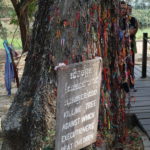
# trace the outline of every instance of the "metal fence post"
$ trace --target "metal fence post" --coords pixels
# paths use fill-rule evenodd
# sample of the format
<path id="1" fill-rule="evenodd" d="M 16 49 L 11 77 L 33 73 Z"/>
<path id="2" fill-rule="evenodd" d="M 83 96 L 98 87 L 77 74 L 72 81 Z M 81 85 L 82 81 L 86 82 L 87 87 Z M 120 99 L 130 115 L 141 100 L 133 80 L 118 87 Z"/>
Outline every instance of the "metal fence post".
<path id="1" fill-rule="evenodd" d="M 142 78 L 146 78 L 147 74 L 147 43 L 148 37 L 148 33 L 143 33 L 143 51 L 142 64 Z"/>

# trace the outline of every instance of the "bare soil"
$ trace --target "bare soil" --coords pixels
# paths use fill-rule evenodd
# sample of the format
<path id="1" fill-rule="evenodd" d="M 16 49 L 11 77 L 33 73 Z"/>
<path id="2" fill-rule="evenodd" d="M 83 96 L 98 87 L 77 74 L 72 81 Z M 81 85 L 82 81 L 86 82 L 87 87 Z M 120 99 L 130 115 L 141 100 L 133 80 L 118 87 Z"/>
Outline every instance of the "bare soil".
<path id="1" fill-rule="evenodd" d="M 12 95 L 10 96 L 8 96 L 7 93 L 5 86 L 4 76 L 5 60 L 5 52 L 4 50 L 0 50 L 0 118 L 7 113 L 8 110 L 11 104 L 15 94 L 17 90 L 17 88 L 16 83 L 12 82 L 12 91 L 11 89 Z M 18 63 L 19 60 L 19 63 L 17 67 L 18 69 L 18 73 L 20 80 L 23 72 L 25 56 L 25 55 L 21 57 L 21 60 L 20 57 L 14 61 L 17 63 Z M 18 53 L 20 53 L 19 51 Z"/>

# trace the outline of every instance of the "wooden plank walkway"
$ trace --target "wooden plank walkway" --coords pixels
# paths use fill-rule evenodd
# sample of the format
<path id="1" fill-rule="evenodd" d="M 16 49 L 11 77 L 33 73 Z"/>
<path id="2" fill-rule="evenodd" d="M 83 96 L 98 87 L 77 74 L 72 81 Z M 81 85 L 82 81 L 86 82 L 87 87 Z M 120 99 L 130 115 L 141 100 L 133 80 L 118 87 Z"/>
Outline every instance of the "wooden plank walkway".
<path id="1" fill-rule="evenodd" d="M 126 113 L 135 114 L 137 118 L 140 125 L 143 129 L 147 135 L 150 140 L 150 65 L 148 64 L 147 74 L 147 78 L 143 79 L 141 77 L 141 65 L 136 65 L 135 68 L 135 76 L 136 80 L 135 83 L 135 87 L 137 90 L 137 92 L 131 92 L 131 96 L 134 97 L 135 97 L 136 101 L 131 101 L 131 106 L 130 110 L 125 110 L 128 112 Z M 150 146 L 149 149 L 150 150 Z"/>
<path id="2" fill-rule="evenodd" d="M 137 79 L 141 78 L 142 74 L 142 65 L 141 64 L 136 64 L 138 65 L 135 65 L 134 73 L 135 75 L 136 80 Z M 147 76 L 149 76 L 150 78 L 150 62 L 148 62 L 147 67 Z"/>

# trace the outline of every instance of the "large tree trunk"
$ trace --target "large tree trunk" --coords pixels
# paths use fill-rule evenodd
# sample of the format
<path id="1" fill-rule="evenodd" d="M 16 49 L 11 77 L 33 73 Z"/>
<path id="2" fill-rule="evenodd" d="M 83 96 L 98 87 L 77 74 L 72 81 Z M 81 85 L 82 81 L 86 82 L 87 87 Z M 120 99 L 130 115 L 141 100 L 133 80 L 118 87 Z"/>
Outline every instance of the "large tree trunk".
<path id="1" fill-rule="evenodd" d="M 31 48 L 28 53 L 24 71 L 20 86 L 12 104 L 6 117 L 2 124 L 2 127 L 8 142 L 12 150 L 39 150 L 49 143 L 43 139 L 48 136 L 52 138 L 49 131 L 55 130 L 56 116 L 56 107 L 57 85 L 56 73 L 54 69 L 55 66 L 62 62 L 68 64 L 94 58 L 96 56 L 100 56 L 104 57 L 104 66 L 110 69 L 114 64 L 115 60 L 108 62 L 112 57 L 114 60 L 117 53 L 115 49 L 117 44 L 107 46 L 108 42 L 112 42 L 114 37 L 112 36 L 111 31 L 109 34 L 112 40 L 107 40 L 108 36 L 107 33 L 104 37 L 104 21 L 103 23 L 99 20 L 109 8 L 100 5 L 107 5 L 111 7 L 113 3 L 111 0 L 102 1 L 96 0 L 39 0 L 39 8 L 34 25 L 33 33 L 31 43 Z M 107 27 L 109 32 L 113 28 L 113 24 L 110 24 L 110 28 Z M 110 75 L 109 73 L 108 78 L 111 80 Z M 117 32 L 114 29 L 112 33 Z M 113 10 L 109 13 L 113 14 Z M 102 47 L 106 50 L 101 50 Z M 109 22 L 114 21 L 110 19 Z M 109 54 L 106 53 L 110 50 Z M 52 142 L 48 144 L 53 144 Z M 21 17 L 20 21 L 22 21 Z"/>

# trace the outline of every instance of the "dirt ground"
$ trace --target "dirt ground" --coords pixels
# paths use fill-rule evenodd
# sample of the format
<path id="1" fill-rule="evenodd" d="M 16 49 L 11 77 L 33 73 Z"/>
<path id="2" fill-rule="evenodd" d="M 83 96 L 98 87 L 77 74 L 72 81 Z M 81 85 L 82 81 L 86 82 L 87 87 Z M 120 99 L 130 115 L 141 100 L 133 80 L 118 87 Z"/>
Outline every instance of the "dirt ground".
<path id="1" fill-rule="evenodd" d="M 0 50 L 0 118 L 7 113 L 8 108 L 9 108 L 12 101 L 17 90 L 16 85 L 16 83 L 12 83 L 12 95 L 10 96 L 7 95 L 7 92 L 5 88 L 4 76 L 5 60 L 5 52 L 4 50 Z M 21 79 L 21 77 L 23 72 L 24 64 L 25 54 L 20 60 L 18 59 L 15 61 L 18 62 L 19 60 L 18 68 L 18 73 L 20 74 L 18 74 Z"/>

